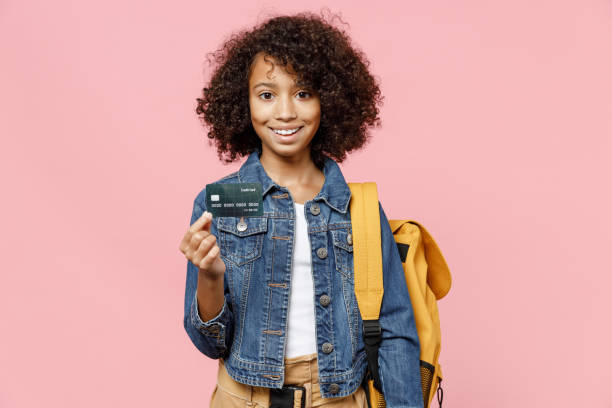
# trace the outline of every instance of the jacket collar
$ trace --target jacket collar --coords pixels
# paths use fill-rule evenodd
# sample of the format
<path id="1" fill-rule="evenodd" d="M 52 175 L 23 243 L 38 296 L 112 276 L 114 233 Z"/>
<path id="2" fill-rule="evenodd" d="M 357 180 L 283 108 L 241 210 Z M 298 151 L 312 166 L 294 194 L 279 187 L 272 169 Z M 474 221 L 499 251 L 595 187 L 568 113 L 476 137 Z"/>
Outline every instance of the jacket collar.
<path id="1" fill-rule="evenodd" d="M 339 212 L 346 213 L 350 201 L 351 193 L 338 165 L 333 159 L 326 157 L 324 164 L 323 171 L 325 178 L 324 184 L 320 192 L 314 197 L 313 201 L 325 201 L 330 207 Z M 265 196 L 274 186 L 277 189 L 284 189 L 272 180 L 267 174 L 260 161 L 260 152 L 256 148 L 248 157 L 246 161 L 240 168 L 238 172 L 238 178 L 239 182 L 260 182 L 262 185 L 262 196 Z"/>

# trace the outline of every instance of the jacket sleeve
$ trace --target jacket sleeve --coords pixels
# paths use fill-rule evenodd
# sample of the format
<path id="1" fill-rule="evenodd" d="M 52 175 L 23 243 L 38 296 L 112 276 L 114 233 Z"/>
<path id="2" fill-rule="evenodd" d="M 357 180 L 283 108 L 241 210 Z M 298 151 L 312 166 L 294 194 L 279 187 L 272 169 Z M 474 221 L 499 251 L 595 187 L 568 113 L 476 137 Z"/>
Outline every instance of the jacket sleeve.
<path id="1" fill-rule="evenodd" d="M 218 315 L 206 322 L 202 321 L 198 311 L 197 298 L 196 294 L 198 277 L 198 267 L 190 261 L 187 261 L 187 273 L 184 306 L 184 327 L 189 337 L 198 350 L 209 357 L 215 359 L 226 356 L 229 352 L 233 335 L 233 315 L 229 299 L 229 289 L 227 285 L 227 279 L 224 278 L 224 303 L 222 309 Z M 202 215 L 205 210 L 205 201 L 200 199 L 200 197 L 205 197 L 205 190 L 195 199 L 190 224 L 191 225 Z M 214 221 L 211 225 L 211 233 L 218 238 L 218 234 Z"/>
<path id="2" fill-rule="evenodd" d="M 420 347 L 413 310 L 399 253 L 387 218 L 379 202 L 381 226 L 381 239 L 383 266 L 383 280 L 384 290 L 379 321 L 382 328 L 382 340 L 380 344 L 378 360 L 380 377 L 387 408 L 423 408 L 423 396 L 421 387 L 420 368 Z"/>

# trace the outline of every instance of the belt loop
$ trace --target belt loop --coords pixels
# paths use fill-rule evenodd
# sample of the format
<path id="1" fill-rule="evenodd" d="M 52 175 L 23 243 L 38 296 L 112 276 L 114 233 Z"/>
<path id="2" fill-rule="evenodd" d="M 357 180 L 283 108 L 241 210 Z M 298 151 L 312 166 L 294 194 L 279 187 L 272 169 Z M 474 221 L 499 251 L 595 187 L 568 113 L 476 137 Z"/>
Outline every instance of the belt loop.
<path id="1" fill-rule="evenodd" d="M 303 391 L 301 390 L 294 390 L 294 407 L 292 408 L 301 408 L 303 407 L 302 403 L 303 399 L 305 396 Z"/>

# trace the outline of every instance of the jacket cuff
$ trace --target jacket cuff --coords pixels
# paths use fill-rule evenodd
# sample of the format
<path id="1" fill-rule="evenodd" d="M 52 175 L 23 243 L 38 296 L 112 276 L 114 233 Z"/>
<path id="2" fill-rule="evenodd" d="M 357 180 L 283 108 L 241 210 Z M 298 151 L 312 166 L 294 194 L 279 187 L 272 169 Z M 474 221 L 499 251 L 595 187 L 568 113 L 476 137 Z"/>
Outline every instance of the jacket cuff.
<path id="1" fill-rule="evenodd" d="M 197 294 L 193 299 L 190 311 L 191 322 L 196 329 L 204 335 L 208 337 L 216 338 L 219 345 L 224 345 L 225 336 L 226 332 L 226 328 L 229 322 L 228 307 L 226 300 L 224 299 L 223 307 L 217 316 L 205 322 L 201 318 L 199 314 Z"/>

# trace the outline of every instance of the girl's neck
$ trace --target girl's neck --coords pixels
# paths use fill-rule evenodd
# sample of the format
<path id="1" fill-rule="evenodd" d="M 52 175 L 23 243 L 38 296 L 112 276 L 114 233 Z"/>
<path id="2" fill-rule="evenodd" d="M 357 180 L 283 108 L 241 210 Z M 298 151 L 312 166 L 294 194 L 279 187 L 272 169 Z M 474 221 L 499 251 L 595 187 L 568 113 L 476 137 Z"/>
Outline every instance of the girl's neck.
<path id="1" fill-rule="evenodd" d="M 310 155 L 310 151 L 306 151 L 302 155 L 290 157 L 284 157 L 276 155 L 263 151 L 260 155 L 260 161 L 267 174 L 273 181 L 279 185 L 289 189 L 296 202 L 301 203 L 314 197 L 320 190 L 324 183 L 324 174 L 313 162 Z"/>
<path id="2" fill-rule="evenodd" d="M 311 158 L 309 150 L 298 156 L 288 157 L 284 157 L 263 151 L 260 155 L 260 161 L 266 172 L 271 179 L 279 185 L 284 186 L 307 183 L 313 178 L 317 178 L 322 172 L 315 165 Z"/>

